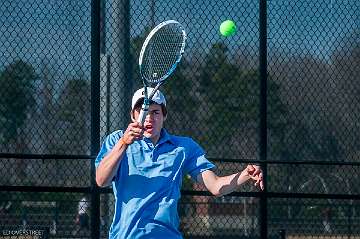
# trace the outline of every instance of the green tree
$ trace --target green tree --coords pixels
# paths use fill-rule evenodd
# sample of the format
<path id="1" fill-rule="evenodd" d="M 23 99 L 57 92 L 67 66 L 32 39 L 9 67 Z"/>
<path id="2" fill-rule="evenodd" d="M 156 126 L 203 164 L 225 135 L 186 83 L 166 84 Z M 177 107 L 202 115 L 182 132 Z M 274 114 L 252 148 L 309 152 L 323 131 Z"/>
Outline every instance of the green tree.
<path id="1" fill-rule="evenodd" d="M 52 116 L 55 122 L 56 128 L 48 130 L 51 135 L 52 142 L 46 142 L 50 144 L 49 151 L 58 154 L 67 154 L 80 155 L 89 154 L 90 144 L 90 110 L 91 106 L 90 97 L 90 81 L 81 76 L 67 80 L 65 86 L 61 92 L 59 98 L 54 105 L 56 114 Z M 85 185 L 88 174 L 80 160 L 64 160 L 58 159 L 51 162 L 50 173 L 55 180 L 57 185 Z"/>
<path id="2" fill-rule="evenodd" d="M 58 153 L 77 154 L 86 154 L 89 149 L 90 141 L 90 86 L 89 81 L 81 77 L 68 80 L 65 87 L 61 93 L 57 107 L 58 108 L 56 117 L 60 127 L 57 132 L 62 134 L 59 136 L 57 149 Z"/>
<path id="3" fill-rule="evenodd" d="M 333 101 L 332 110 L 333 108 L 332 122 L 336 127 L 335 132 L 337 137 L 344 152 L 343 156 L 345 160 L 352 161 L 356 161 L 359 159 L 360 151 L 360 144 L 359 140 L 360 134 L 360 127 L 358 123 L 360 112 L 360 88 L 359 81 L 360 69 L 359 65 L 360 53 L 359 32 L 353 31 L 343 38 L 341 41 L 340 47 L 332 54 L 333 66 L 333 73 L 332 75 L 333 81 L 336 85 L 336 90 L 333 94 Z"/>
<path id="4" fill-rule="evenodd" d="M 5 67 L 4 71 L 0 75 L 0 96 L 1 94 L 0 101 L 0 141 L 6 144 L 16 139 L 18 135 L 18 130 L 23 126 L 26 119 L 28 110 L 35 105 L 35 101 L 33 93 L 33 84 L 37 77 L 34 68 L 29 64 L 21 60 L 18 60 Z"/>
<path id="5" fill-rule="evenodd" d="M 242 154 L 239 150 L 242 137 L 246 137 L 250 141 L 251 149 L 242 148 L 242 150 L 256 151 L 258 140 L 259 106 L 259 91 L 260 85 L 258 72 L 251 69 L 246 69 L 230 62 L 227 56 L 228 48 L 222 43 L 216 43 L 209 52 L 200 76 L 201 91 L 204 96 L 204 100 L 201 104 L 201 121 L 205 123 L 203 130 L 202 141 L 207 142 L 209 148 L 217 149 L 216 153 L 218 157 L 220 147 L 223 157 L 235 157 L 240 158 L 249 153 Z M 283 125 L 287 123 L 283 116 L 286 111 L 285 105 L 281 102 L 279 85 L 269 76 L 268 81 L 268 123 L 269 129 L 275 138 L 283 137 Z M 278 144 L 272 144 L 270 150 L 275 152 L 279 149 Z"/>
<path id="6" fill-rule="evenodd" d="M 183 59 L 178 66 L 175 71 L 169 78 L 162 87 L 162 91 L 164 92 L 167 98 L 167 102 L 169 114 L 165 124 L 167 128 L 176 134 L 187 135 L 194 131 L 194 116 L 196 108 L 196 103 L 195 99 L 193 95 L 194 91 L 192 78 L 189 75 L 189 71 L 191 67 L 185 59 Z"/>
<path id="7" fill-rule="evenodd" d="M 142 45 L 145 40 L 146 36 L 147 36 L 151 29 L 149 28 L 145 28 L 144 32 L 141 34 L 137 36 L 132 39 L 130 45 L 131 45 L 130 52 L 131 58 L 132 72 L 132 76 L 134 83 L 133 85 L 134 87 L 133 91 L 138 88 L 142 86 L 142 80 L 140 75 L 138 61 L 139 61 L 139 57 Z"/>

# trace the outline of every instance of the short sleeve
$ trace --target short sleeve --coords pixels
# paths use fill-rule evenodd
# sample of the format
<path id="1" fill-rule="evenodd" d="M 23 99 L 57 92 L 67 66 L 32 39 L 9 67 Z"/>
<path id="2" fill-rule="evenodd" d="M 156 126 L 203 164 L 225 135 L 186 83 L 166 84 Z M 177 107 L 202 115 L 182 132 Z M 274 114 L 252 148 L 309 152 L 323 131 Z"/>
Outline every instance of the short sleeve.
<path id="1" fill-rule="evenodd" d="M 98 166 L 103 158 L 108 154 L 121 137 L 122 137 L 123 133 L 123 132 L 119 130 L 120 131 L 116 131 L 106 137 L 97 156 L 95 160 L 95 167 L 99 167 Z"/>
<path id="2" fill-rule="evenodd" d="M 199 174 L 209 169 L 215 168 L 215 165 L 206 158 L 204 151 L 195 141 L 191 140 L 187 148 L 187 152 L 189 156 L 186 161 L 185 168 L 185 173 L 190 174 L 191 177 L 195 180 L 196 180 L 198 174 Z"/>

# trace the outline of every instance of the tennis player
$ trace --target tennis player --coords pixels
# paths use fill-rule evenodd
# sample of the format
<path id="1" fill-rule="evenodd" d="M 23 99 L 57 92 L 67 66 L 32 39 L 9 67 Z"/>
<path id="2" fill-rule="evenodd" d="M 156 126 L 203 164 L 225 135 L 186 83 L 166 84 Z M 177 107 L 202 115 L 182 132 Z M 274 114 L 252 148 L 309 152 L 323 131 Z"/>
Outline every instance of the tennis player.
<path id="1" fill-rule="evenodd" d="M 248 165 L 243 171 L 222 177 L 217 176 L 211 169 L 216 166 L 206 158 L 204 150 L 194 141 L 190 138 L 177 136 L 169 134 L 163 127 L 167 115 L 166 100 L 164 96 L 160 91 L 156 92 L 151 102 L 148 114 L 142 127 L 137 121 L 144 98 L 143 89 L 139 89 L 133 94 L 131 116 L 132 121 L 125 131 L 116 131 L 107 136 L 96 159 L 96 183 L 102 187 L 112 185 L 116 201 L 115 206 L 115 213 L 109 235 L 109 239 L 138 238 L 182 238 L 179 228 L 179 219 L 177 209 L 177 204 L 180 197 L 180 190 L 183 176 L 189 174 L 193 179 L 202 184 L 215 196 L 221 196 L 232 192 L 249 179 L 254 180 L 255 184 L 263 189 L 262 169 L 255 165 Z"/>

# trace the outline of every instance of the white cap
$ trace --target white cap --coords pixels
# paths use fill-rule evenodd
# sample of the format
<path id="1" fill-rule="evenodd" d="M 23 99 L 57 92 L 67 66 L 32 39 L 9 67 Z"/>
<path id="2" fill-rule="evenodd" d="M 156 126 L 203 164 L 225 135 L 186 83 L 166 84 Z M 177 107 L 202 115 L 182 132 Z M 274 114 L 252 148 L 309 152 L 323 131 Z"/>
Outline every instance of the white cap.
<path id="1" fill-rule="evenodd" d="M 132 109 L 133 111 L 134 107 L 138 101 L 144 98 L 144 88 L 139 88 L 134 94 L 132 98 Z M 166 105 L 166 101 L 165 96 L 159 91 L 161 90 L 157 90 L 151 100 L 160 105 L 163 104 L 165 107 Z M 155 88 L 149 87 L 147 87 L 148 96 L 149 95 L 150 95 L 154 89 Z"/>

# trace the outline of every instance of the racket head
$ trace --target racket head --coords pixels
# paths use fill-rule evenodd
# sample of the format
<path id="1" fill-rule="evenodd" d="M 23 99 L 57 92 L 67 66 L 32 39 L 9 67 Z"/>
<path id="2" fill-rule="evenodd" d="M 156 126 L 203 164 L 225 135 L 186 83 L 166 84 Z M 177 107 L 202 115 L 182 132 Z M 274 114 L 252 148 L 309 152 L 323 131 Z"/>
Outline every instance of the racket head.
<path id="1" fill-rule="evenodd" d="M 157 25 L 149 34 L 145 40 L 140 53 L 139 60 L 139 64 L 140 74 L 144 82 L 144 85 L 155 85 L 167 79 L 177 66 L 181 59 L 184 52 L 186 39 L 187 37 L 185 30 L 181 24 L 174 20 L 168 20 Z"/>

